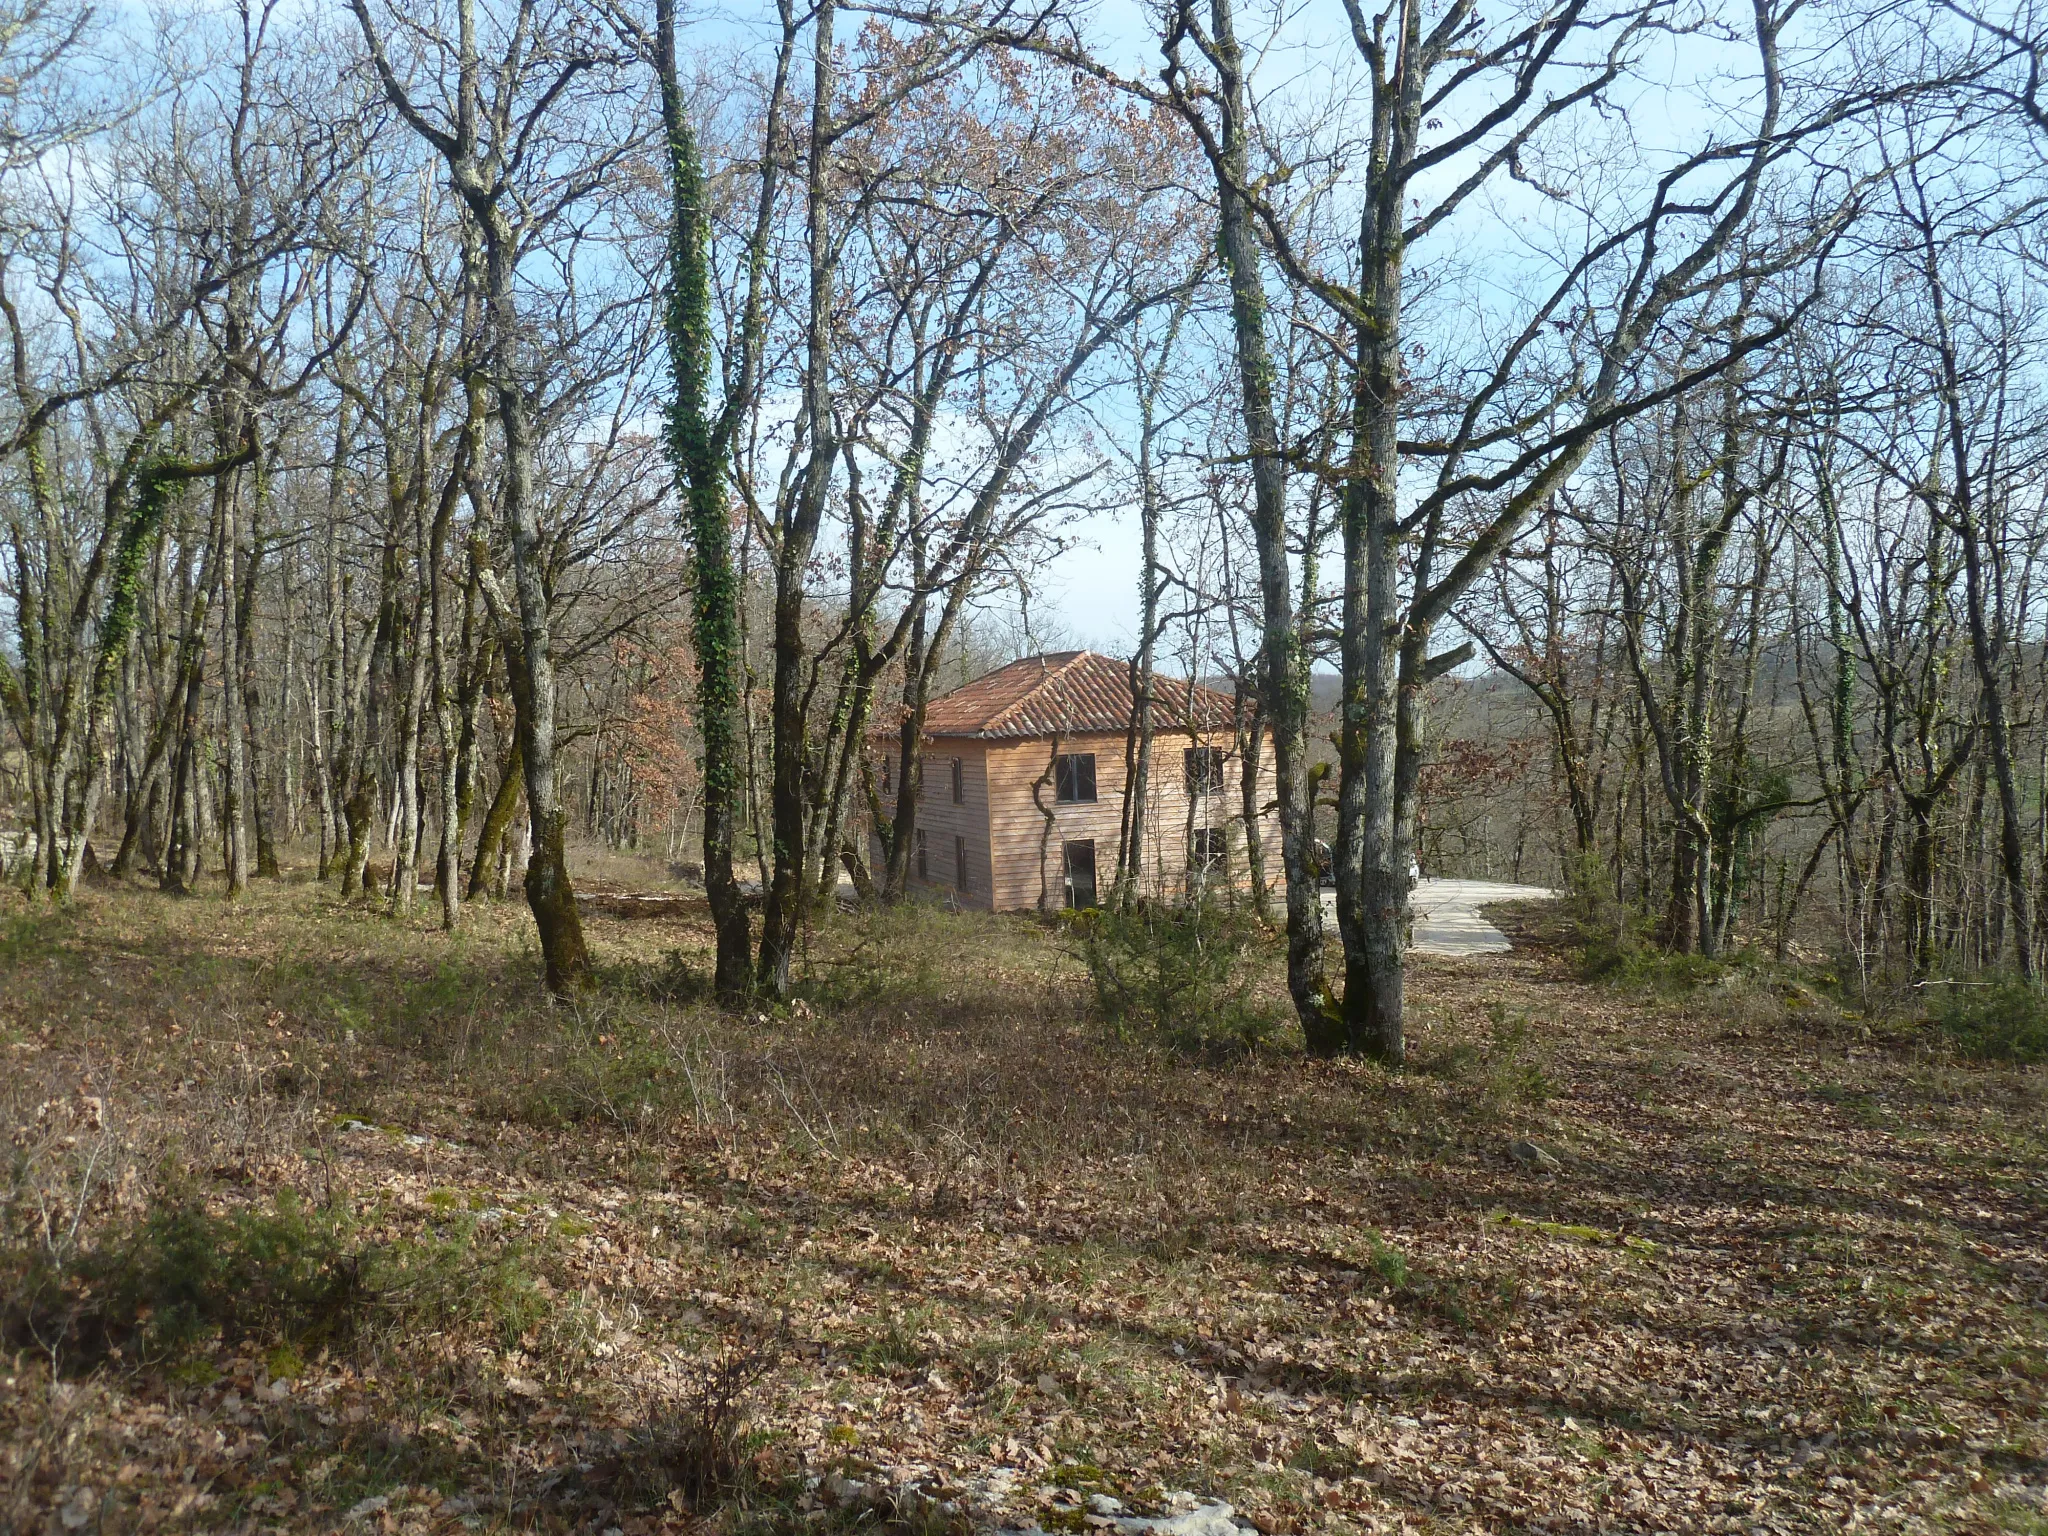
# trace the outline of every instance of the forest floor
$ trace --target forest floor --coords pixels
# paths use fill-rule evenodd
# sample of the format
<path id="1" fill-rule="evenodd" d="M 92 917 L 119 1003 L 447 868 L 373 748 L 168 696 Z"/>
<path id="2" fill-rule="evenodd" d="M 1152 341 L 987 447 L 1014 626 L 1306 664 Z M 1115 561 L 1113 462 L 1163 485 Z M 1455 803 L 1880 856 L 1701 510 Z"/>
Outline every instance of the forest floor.
<path id="1" fill-rule="evenodd" d="M 1412 1068 L 1310 1062 L 1283 1045 L 1231 1060 L 1180 1057 L 1091 1022 L 1087 977 L 1055 926 L 927 910 L 841 915 L 810 941 L 800 1002 L 785 1016 L 719 1014 L 695 993 L 709 931 L 695 911 L 589 921 L 602 984 L 573 1008 L 539 1002 L 530 923 L 516 904 L 475 906 L 458 937 L 351 908 L 303 880 L 263 886 L 242 904 L 99 889 L 54 914 L 0 900 L 0 1119 L 11 1142 L 0 1275 L 0 1529 L 25 1532 L 838 1529 L 1016 1523 L 1080 1532 L 1221 1498 L 1261 1531 L 2048 1531 L 2047 1081 L 2041 1070 L 1961 1066 L 1910 1029 L 1874 1028 L 1791 976 L 1742 968 L 1686 990 L 1582 982 L 1553 908 L 1495 913 L 1519 943 L 1511 956 L 1415 962 Z"/>

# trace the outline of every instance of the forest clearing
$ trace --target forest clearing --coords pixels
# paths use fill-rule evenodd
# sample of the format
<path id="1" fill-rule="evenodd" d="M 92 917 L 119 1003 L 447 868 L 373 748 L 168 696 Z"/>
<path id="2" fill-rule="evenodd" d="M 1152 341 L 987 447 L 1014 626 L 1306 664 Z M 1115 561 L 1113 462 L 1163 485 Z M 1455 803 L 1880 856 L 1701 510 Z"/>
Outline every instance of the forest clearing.
<path id="1" fill-rule="evenodd" d="M 1164 1536 L 2048 1531 L 2048 7 L 2031 0 L 776 0 L 0 0 L 0 1536 L 778 1536 L 795 1532 Z"/>
<path id="2" fill-rule="evenodd" d="M 1306 1060 L 1288 1045 L 1206 1060 L 1117 1037 L 1094 1018 L 1065 925 L 919 907 L 847 913 L 811 935 L 792 1004 L 773 1018 L 722 1011 L 690 995 L 713 938 L 705 916 L 588 920 L 602 986 L 568 1004 L 544 1001 L 530 923 L 518 905 L 480 902 L 452 941 L 419 922 L 378 927 L 316 885 L 293 879 L 235 905 L 98 889 L 63 911 L 11 909 L 0 959 L 5 1108 L 13 1153 L 76 1289 L 22 1307 L 29 1254 L 10 1250 L 0 1523 L 17 1530 L 543 1530 L 1103 1528 L 1220 1499 L 1258 1531 L 2029 1531 L 2042 1529 L 2048 1332 L 2040 1190 L 2048 1160 L 2038 1071 L 1964 1065 L 1918 1028 L 1856 1019 L 1787 969 L 1586 982 L 1555 904 L 1491 911 L 1518 939 L 1512 956 L 1415 961 L 1412 1066 Z M 208 1295 L 190 1270 L 234 1275 Z"/>

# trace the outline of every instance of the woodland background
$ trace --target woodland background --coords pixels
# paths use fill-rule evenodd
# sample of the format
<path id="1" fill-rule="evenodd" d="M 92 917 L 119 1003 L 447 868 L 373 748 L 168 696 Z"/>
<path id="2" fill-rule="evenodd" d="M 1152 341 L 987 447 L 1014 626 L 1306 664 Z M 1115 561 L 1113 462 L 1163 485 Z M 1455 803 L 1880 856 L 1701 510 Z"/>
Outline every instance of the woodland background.
<path id="1" fill-rule="evenodd" d="M 1397 7 L 1338 32 L 1219 7 L 1138 12 L 784 10 L 741 22 L 569 2 L 310 11 L 268 6 L 114 18 L 36 0 L 9 15 L 3 303 L 10 352 L 0 776 L 10 870 L 63 896 L 87 863 L 189 891 L 217 872 L 234 898 L 301 842 L 340 892 L 409 912 L 426 873 L 444 917 L 526 875 L 553 983 L 584 973 L 561 840 L 658 854 L 705 881 L 721 918 L 720 989 L 783 994 L 793 936 L 848 863 L 863 891 L 902 892 L 914 833 L 917 715 L 932 693 L 1064 635 L 1034 587 L 1085 518 L 1137 524 L 1133 753 L 1154 731 L 1145 677 L 1165 665 L 1236 692 L 1251 764 L 1268 731 L 1280 773 L 1281 847 L 1252 849 L 1257 890 L 1288 897 L 1291 994 L 1318 1048 L 1400 1055 L 1401 879 L 1412 850 L 1432 873 L 1508 873 L 1601 896 L 1618 924 L 1677 952 L 1806 946 L 1877 987 L 2035 969 L 2048 850 L 2038 276 L 2043 134 L 2032 23 L 1951 6 L 1730 11 L 1668 3 L 1505 16 Z M 1324 980 L 1317 882 L 1335 878 L 1345 986 Z M 878 792 L 873 732 L 900 719 L 904 798 Z M 756 954 L 740 878 L 764 891 Z"/>
<path id="2" fill-rule="evenodd" d="M 1407 0 L 1295 9 L 1233 1 L 776 5 L 680 14 L 671 0 L 359 0 L 95 10 L 68 0 L 0 0 L 0 1192 L 0 1526 L 37 1531 L 1090 1531 L 2041 1531 L 2048 1516 L 2043 947 L 2048 927 L 2048 404 L 2043 375 L 2048 22 L 2028 4 Z M 1126 631 L 1137 775 L 1180 767 L 1151 679 L 1201 676 L 1238 703 L 1238 772 L 1271 771 L 1279 833 L 1249 847 L 1244 897 L 1173 906 L 1120 875 L 1095 913 L 964 914 L 908 899 L 926 703 L 997 662 L 1089 638 L 1049 594 L 1089 538 L 1136 555 Z M 1501 911 L 1515 951 L 1466 961 L 1408 954 L 1409 868 L 1555 885 L 1569 900 Z"/>

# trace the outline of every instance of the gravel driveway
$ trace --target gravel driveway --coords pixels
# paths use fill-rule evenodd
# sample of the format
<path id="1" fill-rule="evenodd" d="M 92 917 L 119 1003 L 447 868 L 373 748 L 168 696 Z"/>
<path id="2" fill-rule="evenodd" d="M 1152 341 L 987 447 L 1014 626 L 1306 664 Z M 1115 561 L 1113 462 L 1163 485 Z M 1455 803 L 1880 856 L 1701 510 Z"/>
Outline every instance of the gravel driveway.
<path id="1" fill-rule="evenodd" d="M 1416 887 L 1412 899 L 1415 916 L 1411 953 L 1441 956 L 1471 956 L 1508 952 L 1513 946 L 1504 934 L 1480 915 L 1479 909 L 1486 904 L 1516 900 L 1553 899 L 1561 893 L 1548 888 L 1487 881 L 1424 878 Z M 1334 892 L 1326 889 L 1322 894 L 1326 924 L 1335 930 Z"/>

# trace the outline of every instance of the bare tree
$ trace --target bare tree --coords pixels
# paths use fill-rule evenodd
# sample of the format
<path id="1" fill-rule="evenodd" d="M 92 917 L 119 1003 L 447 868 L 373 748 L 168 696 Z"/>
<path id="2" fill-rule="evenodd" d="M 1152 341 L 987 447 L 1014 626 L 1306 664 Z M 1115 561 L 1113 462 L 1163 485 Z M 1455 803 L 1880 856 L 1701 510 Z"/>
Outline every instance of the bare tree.
<path id="1" fill-rule="evenodd" d="M 589 962 L 566 862 L 557 770 L 555 657 L 535 473 L 535 380 L 521 354 L 524 335 L 518 289 L 521 260 L 579 203 L 596 192 L 635 140 L 610 138 L 595 118 L 611 90 L 617 57 L 578 8 L 528 0 L 480 15 L 476 0 L 457 0 L 451 28 L 434 8 L 405 13 L 400 30 L 379 22 L 368 0 L 350 1 L 386 97 L 406 124 L 439 155 L 480 243 L 484 338 L 477 361 L 492 391 L 503 462 L 502 518 L 511 549 L 519 640 L 511 676 L 533 846 L 524 884 L 543 948 L 547 985 L 553 991 L 570 991 L 588 981 Z M 405 54 L 393 55 L 393 39 L 402 37 Z"/>

